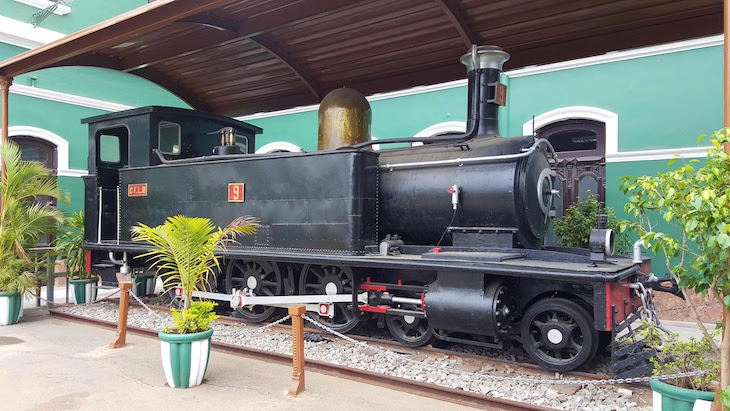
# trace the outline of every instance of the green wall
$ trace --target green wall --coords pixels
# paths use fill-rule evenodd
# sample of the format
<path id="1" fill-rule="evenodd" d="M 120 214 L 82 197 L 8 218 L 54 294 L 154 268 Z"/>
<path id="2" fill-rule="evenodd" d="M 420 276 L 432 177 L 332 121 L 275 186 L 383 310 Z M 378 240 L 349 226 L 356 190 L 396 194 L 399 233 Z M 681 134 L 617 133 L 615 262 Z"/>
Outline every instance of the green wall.
<path id="1" fill-rule="evenodd" d="M 510 135 L 521 134 L 523 124 L 536 115 L 565 106 L 593 106 L 617 113 L 619 117 L 619 152 L 625 151 L 688 147 L 694 147 L 698 136 L 722 126 L 722 98 L 723 48 L 718 46 L 616 62 L 511 79 L 509 90 L 510 103 L 508 129 Z"/>

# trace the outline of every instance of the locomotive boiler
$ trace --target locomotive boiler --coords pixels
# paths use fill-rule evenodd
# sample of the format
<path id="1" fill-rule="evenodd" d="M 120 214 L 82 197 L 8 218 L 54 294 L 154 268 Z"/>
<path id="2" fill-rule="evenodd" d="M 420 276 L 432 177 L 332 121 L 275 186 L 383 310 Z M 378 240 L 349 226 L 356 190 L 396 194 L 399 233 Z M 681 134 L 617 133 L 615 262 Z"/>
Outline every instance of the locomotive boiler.
<path id="1" fill-rule="evenodd" d="M 499 105 L 505 104 L 505 86 L 499 82 L 502 65 L 510 56 L 496 46 L 475 47 L 461 58 L 468 72 L 468 119 L 466 132 L 460 135 L 369 141 L 369 107 L 366 100 L 347 91 L 323 103 L 320 114 L 320 151 L 308 153 L 252 154 L 258 127 L 222 116 L 181 109 L 149 107 L 89 118 L 89 176 L 85 178 L 86 247 L 92 268 L 101 272 L 105 281 L 113 281 L 116 261 L 124 270 L 144 270 L 144 261 L 134 257 L 146 251 L 148 246 L 132 241 L 129 228 L 139 223 L 155 226 L 174 214 L 208 217 L 221 226 L 244 214 L 258 217 L 262 224 L 255 235 L 238 238 L 239 244 L 221 251 L 226 262 L 216 282 L 218 298 L 231 301 L 239 316 L 251 321 L 264 321 L 275 315 L 279 306 L 300 301 L 325 325 L 344 333 L 369 322 L 388 329 L 395 339 L 409 346 L 424 345 L 436 339 L 500 348 L 507 341 L 520 342 L 534 361 L 550 370 L 571 370 L 591 360 L 601 345 L 609 342 L 650 307 L 651 292 L 637 242 L 634 258 L 613 256 L 610 230 L 596 229 L 592 251 L 543 246 L 554 200 L 552 160 L 556 157 L 550 143 L 532 136 L 499 137 L 497 118 Z M 628 361 L 614 349 L 617 375 L 643 374 L 651 365 L 645 359 Z M 388 148 L 397 143 L 423 143 L 403 148 Z"/>

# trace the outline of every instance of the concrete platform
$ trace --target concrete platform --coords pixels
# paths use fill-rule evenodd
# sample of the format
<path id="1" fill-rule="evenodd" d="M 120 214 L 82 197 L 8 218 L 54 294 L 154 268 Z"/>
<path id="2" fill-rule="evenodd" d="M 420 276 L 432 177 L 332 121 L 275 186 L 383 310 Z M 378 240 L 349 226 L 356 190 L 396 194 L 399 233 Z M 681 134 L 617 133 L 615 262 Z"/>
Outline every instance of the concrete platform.
<path id="1" fill-rule="evenodd" d="M 286 395 L 291 377 L 292 368 L 213 351 L 203 386 L 187 389 L 175 389 L 167 387 L 161 364 L 158 339 L 128 334 L 126 347 L 114 350 L 107 348 L 114 335 L 114 331 L 50 317 L 46 309 L 28 307 L 19 324 L 0 328 L 0 410 L 135 410 L 139 409 L 172 410 L 229 409 L 240 410 L 370 410 L 386 408 L 396 410 L 466 410 L 471 408 L 311 372 L 306 373 L 306 391 L 294 398 Z"/>

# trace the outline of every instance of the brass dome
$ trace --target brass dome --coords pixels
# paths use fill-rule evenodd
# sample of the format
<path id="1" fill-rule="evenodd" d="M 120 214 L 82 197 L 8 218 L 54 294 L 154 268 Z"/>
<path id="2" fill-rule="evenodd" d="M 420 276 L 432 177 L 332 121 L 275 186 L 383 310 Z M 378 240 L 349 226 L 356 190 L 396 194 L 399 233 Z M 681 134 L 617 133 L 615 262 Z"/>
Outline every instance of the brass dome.
<path id="1" fill-rule="evenodd" d="M 318 150 L 334 150 L 340 147 L 352 145 L 370 140 L 371 130 L 371 109 L 368 101 L 361 93 L 353 89 L 344 87 L 332 91 L 325 96 L 320 105 L 318 116 L 319 121 L 318 138 Z"/>

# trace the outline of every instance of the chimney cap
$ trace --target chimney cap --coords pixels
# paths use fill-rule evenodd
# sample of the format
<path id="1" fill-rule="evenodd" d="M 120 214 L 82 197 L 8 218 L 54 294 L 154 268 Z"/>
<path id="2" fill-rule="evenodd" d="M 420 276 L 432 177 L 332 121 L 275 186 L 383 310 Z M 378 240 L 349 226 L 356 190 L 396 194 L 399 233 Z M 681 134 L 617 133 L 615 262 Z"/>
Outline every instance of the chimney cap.
<path id="1" fill-rule="evenodd" d="M 483 46 L 473 46 L 471 51 L 463 55 L 460 60 L 462 64 L 467 65 L 467 72 L 473 71 L 478 64 L 478 69 L 488 69 L 486 68 L 496 69 L 501 71 L 505 62 L 509 60 L 510 56 L 507 52 L 503 51 L 500 47 L 491 45 L 487 45 Z M 472 58 L 472 54 L 476 49 L 476 58 Z"/>

